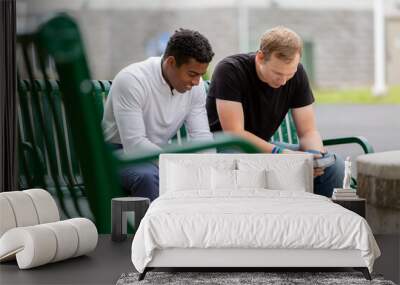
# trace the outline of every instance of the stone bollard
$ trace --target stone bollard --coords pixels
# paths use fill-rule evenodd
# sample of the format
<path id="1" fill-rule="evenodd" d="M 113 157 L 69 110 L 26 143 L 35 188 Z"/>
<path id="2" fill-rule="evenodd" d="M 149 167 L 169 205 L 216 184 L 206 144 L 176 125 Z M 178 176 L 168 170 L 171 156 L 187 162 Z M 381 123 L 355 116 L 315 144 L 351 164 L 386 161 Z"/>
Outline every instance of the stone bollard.
<path id="1" fill-rule="evenodd" d="M 358 195 L 367 200 L 366 218 L 374 234 L 400 234 L 400 151 L 390 151 L 388 152 L 376 153 L 364 155 L 357 158 L 357 167 Z"/>

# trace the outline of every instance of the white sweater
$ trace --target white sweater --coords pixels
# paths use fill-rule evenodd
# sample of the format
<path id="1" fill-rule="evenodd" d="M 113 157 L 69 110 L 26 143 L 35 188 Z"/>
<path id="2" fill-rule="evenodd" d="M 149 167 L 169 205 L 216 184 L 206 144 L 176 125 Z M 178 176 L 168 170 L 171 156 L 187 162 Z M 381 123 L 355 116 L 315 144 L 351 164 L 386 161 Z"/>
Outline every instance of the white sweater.
<path id="1" fill-rule="evenodd" d="M 184 122 L 191 140 L 212 140 L 212 134 L 210 133 L 205 105 L 206 97 L 203 80 L 199 85 L 184 93 L 180 93 L 175 90 L 171 91 L 161 72 L 161 57 L 152 57 L 147 60 L 129 65 L 118 73 L 113 81 L 105 106 L 104 114 L 102 123 L 106 142 L 122 144 L 126 153 L 131 153 L 145 150 L 157 150 L 161 148 L 175 135 Z"/>

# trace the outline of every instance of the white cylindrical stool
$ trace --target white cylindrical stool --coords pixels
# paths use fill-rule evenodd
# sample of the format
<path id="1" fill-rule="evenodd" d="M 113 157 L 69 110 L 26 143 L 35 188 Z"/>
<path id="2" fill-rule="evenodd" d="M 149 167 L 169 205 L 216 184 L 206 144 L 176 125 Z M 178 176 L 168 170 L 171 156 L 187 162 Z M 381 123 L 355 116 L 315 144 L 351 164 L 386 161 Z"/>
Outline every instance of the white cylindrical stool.
<path id="1" fill-rule="evenodd" d="M 374 234 L 400 234 L 400 151 L 390 151 L 386 152 L 363 155 L 357 158 L 357 170 L 358 192 L 359 196 L 367 199 L 367 205 L 366 214 L 367 220 Z"/>

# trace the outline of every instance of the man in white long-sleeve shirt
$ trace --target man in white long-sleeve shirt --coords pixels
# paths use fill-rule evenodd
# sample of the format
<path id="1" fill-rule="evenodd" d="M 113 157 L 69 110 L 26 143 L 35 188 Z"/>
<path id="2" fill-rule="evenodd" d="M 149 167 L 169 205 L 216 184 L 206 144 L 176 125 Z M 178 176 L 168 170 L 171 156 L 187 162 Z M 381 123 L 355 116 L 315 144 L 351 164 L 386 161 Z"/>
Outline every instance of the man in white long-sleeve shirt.
<path id="1" fill-rule="evenodd" d="M 106 140 L 117 148 L 123 148 L 124 152 L 129 153 L 161 149 L 177 132 L 184 123 L 187 128 L 189 137 L 193 140 L 212 140 L 212 134 L 210 133 L 205 105 L 206 99 L 204 84 L 201 77 L 206 72 L 208 65 L 214 54 L 208 40 L 198 32 L 181 28 L 173 34 L 169 40 L 163 56 L 150 58 L 144 61 L 132 64 L 121 70 L 114 79 L 105 107 L 104 115 L 102 124 Z M 158 166 L 152 163 L 129 167 L 121 171 L 122 183 L 124 189 L 131 194 L 137 196 L 147 197 L 153 200 L 157 197 L 159 192 L 158 181 Z"/>

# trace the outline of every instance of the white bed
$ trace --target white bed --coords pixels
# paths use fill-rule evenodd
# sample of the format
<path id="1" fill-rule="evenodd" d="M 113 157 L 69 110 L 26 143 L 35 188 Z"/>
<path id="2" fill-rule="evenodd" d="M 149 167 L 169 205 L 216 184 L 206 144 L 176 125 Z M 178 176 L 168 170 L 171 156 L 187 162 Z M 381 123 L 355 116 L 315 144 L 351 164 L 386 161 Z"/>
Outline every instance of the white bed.
<path id="1" fill-rule="evenodd" d="M 307 155 L 223 154 L 167 154 L 160 157 L 160 197 L 151 204 L 137 231 L 132 244 L 132 260 L 136 269 L 144 275 L 149 268 L 160 267 L 345 267 L 364 268 L 365 277 L 369 277 L 374 261 L 380 254 L 379 248 L 365 219 L 319 195 L 312 194 L 312 157 Z"/>

